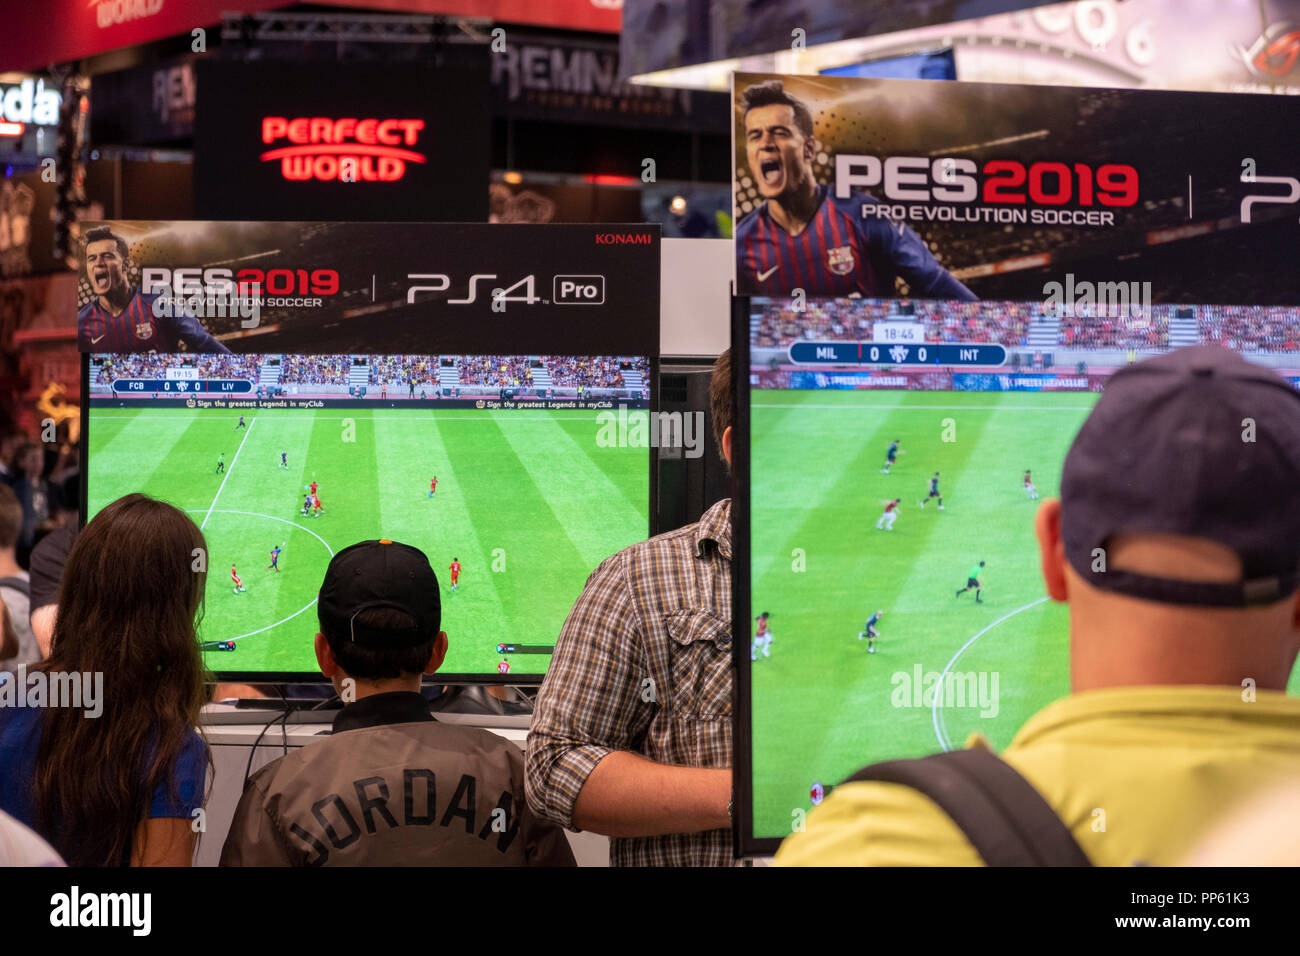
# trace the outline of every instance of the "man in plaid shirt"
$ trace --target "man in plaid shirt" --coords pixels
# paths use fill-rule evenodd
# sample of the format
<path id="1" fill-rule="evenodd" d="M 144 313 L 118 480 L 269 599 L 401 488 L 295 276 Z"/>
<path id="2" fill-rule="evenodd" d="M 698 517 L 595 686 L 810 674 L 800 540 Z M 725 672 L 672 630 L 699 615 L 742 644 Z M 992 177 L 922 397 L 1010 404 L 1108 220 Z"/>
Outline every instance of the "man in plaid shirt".
<path id="1" fill-rule="evenodd" d="M 732 786 L 731 547 L 730 498 L 709 507 L 699 522 L 632 546 L 605 560 L 593 573 L 563 626 L 539 696 L 526 748 L 526 793 L 530 808 L 540 816 L 575 830 L 589 830 L 611 836 L 611 865 L 730 865 L 733 861 L 730 815 Z M 714 436 L 730 464 L 732 405 L 730 352 L 717 359 L 709 389 Z"/>

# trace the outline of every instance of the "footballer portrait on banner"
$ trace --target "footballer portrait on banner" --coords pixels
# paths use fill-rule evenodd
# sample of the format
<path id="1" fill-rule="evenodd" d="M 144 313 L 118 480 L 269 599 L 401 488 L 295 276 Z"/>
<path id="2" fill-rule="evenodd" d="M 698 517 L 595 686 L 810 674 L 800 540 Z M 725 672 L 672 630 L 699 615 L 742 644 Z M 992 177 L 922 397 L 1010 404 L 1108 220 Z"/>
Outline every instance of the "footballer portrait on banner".
<path id="1" fill-rule="evenodd" d="M 1300 304 L 1300 275 L 1294 268 L 1294 251 L 1300 241 L 1300 182 L 1291 141 L 1277 132 L 1300 122 L 1300 98 L 1248 94 L 1026 85 L 852 76 L 736 73 L 733 79 L 733 202 L 737 291 L 745 295 L 895 299 L 1043 302 L 1054 288 L 1140 289 L 1143 302 L 1197 305 L 1251 303 L 1288 306 Z M 1087 294 L 1072 304 L 1087 310 Z"/>
<path id="2" fill-rule="evenodd" d="M 739 288 L 746 293 L 783 295 L 799 289 L 812 296 L 860 296 L 883 299 L 897 294 L 896 281 L 905 282 L 907 293 L 918 297 L 970 301 L 976 297 L 944 267 L 913 229 L 882 214 L 868 216 L 862 207 L 880 205 L 879 200 L 858 191 L 840 198 L 832 185 L 818 183 L 814 164 L 820 152 L 824 164 L 827 157 L 816 139 L 814 117 L 807 103 L 788 92 L 782 79 L 768 79 L 736 87 L 737 108 L 744 131 L 737 152 L 743 147 L 746 170 L 739 183 L 748 196 L 738 198 L 738 224 L 735 231 Z"/>
<path id="3" fill-rule="evenodd" d="M 130 278 L 140 265 L 132 260 L 130 243 L 110 226 L 102 225 L 87 229 L 82 241 L 83 299 L 88 286 L 88 298 L 78 311 L 78 346 L 81 351 L 124 353 L 139 352 L 177 352 L 228 353 L 229 349 L 209 333 L 198 318 L 177 303 L 156 301 L 167 292 L 146 292 Z"/>

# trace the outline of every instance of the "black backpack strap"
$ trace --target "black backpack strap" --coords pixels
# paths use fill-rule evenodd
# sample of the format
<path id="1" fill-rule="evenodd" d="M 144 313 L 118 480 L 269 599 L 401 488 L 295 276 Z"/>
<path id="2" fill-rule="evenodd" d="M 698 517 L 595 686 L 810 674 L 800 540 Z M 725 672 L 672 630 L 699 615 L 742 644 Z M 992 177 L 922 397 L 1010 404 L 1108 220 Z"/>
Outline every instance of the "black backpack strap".
<path id="1" fill-rule="evenodd" d="M 28 581 L 20 577 L 0 577 L 0 587 L 6 587 L 17 591 L 25 596 L 29 596 L 29 585 Z"/>
<path id="2" fill-rule="evenodd" d="M 1029 782 L 1011 766 L 988 750 L 973 749 L 947 752 L 918 759 L 889 761 L 867 766 L 844 782 L 871 781 L 901 784 L 919 791 L 938 805 L 962 831 L 988 866 L 1092 866 L 1060 817 Z"/>

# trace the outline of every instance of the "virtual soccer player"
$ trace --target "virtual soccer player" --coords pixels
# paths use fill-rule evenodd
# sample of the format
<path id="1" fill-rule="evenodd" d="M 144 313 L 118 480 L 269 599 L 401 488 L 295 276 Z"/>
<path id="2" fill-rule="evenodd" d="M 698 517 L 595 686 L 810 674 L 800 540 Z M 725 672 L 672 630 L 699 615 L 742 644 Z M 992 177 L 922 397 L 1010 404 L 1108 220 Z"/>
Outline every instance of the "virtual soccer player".
<path id="1" fill-rule="evenodd" d="M 858 638 L 860 641 L 865 636 L 868 641 L 868 653 L 874 653 L 874 641 L 879 635 L 876 626 L 880 618 L 883 614 L 883 610 L 877 610 L 874 614 L 869 617 L 866 622 L 863 631 L 859 633 Z"/>
<path id="2" fill-rule="evenodd" d="M 898 454 L 902 453 L 900 446 L 899 440 L 895 439 L 890 445 L 887 450 L 887 459 L 885 465 L 881 470 L 883 474 L 889 474 L 892 466 L 896 463 Z"/>
<path id="3" fill-rule="evenodd" d="M 985 565 L 985 561 L 980 561 L 977 566 L 972 567 L 968 575 L 967 586 L 955 592 L 958 597 L 970 590 L 975 589 L 976 603 L 982 603 L 982 576 Z"/>
<path id="4" fill-rule="evenodd" d="M 877 522 L 876 529 L 893 530 L 893 526 L 898 514 L 898 509 L 901 499 L 894 498 L 888 501 L 884 502 L 885 508 Z"/>
<path id="5" fill-rule="evenodd" d="M 764 657 L 770 657 L 770 649 L 772 641 L 772 635 L 769 629 L 770 612 L 763 612 L 756 619 L 756 635 L 751 645 L 751 660 L 757 660 L 760 649 Z"/>
<path id="6" fill-rule="evenodd" d="M 939 472 L 935 472 L 933 476 L 929 480 L 929 485 L 927 497 L 919 502 L 919 506 L 923 508 L 930 499 L 938 499 L 938 510 L 944 510 L 942 494 L 939 489 Z"/>
<path id="7" fill-rule="evenodd" d="M 748 87 L 742 95 L 748 167 L 763 201 L 739 223 L 735 232 L 739 274 L 750 289 L 763 294 L 781 294 L 800 287 L 809 295 L 888 297 L 895 295 L 894 277 L 902 276 L 914 297 L 971 301 L 977 297 L 937 262 L 922 239 L 908 227 L 878 216 L 862 217 L 862 207 L 880 200 L 860 194 L 836 199 L 830 187 L 817 184 L 812 163 L 817 150 L 812 115 L 805 104 L 785 91 L 782 81 L 773 80 Z"/>
<path id="8" fill-rule="evenodd" d="M 90 230 L 86 235 L 84 260 L 87 280 L 95 297 L 82 308 L 78 315 L 79 350 L 123 353 L 149 351 L 178 352 L 182 343 L 192 352 L 229 354 L 229 350 L 209 333 L 196 318 L 177 305 L 170 309 L 171 315 L 156 316 L 152 307 L 159 293 L 146 294 L 127 280 L 131 263 L 127 242 L 105 226 Z"/>

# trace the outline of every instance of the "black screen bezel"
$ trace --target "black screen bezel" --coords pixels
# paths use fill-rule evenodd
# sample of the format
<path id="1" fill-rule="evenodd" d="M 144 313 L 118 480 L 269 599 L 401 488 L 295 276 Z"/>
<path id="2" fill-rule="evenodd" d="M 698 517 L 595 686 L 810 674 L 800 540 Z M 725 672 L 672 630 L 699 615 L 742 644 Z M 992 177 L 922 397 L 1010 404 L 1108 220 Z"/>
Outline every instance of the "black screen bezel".
<path id="1" fill-rule="evenodd" d="M 88 492 L 91 457 L 89 453 L 90 383 L 90 354 L 83 352 L 81 358 L 80 450 L 83 477 L 80 483 L 79 528 L 84 528 L 88 520 Z M 216 682 L 262 684 L 330 684 L 319 671 L 268 671 L 210 670 Z M 548 672 L 512 675 L 440 672 L 431 678 L 426 678 L 426 683 L 539 687 Z M 658 449 L 651 444 L 648 450 L 647 466 L 649 470 L 648 497 L 648 536 L 659 533 L 656 504 L 658 499 Z M 649 355 L 650 414 L 659 412 L 659 386 L 660 356 Z"/>
<path id="2" fill-rule="evenodd" d="M 737 857 L 774 855 L 783 838 L 759 837 L 754 834 L 753 788 L 752 687 L 747 635 L 751 616 L 750 599 L 751 566 L 750 531 L 750 319 L 751 299 L 747 296 L 733 296 L 731 310 L 731 351 L 735 404 L 733 412 L 732 471 L 735 491 L 732 498 L 732 595 L 733 607 L 732 648 L 735 679 L 736 724 L 733 728 L 733 846 Z"/>

